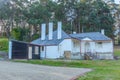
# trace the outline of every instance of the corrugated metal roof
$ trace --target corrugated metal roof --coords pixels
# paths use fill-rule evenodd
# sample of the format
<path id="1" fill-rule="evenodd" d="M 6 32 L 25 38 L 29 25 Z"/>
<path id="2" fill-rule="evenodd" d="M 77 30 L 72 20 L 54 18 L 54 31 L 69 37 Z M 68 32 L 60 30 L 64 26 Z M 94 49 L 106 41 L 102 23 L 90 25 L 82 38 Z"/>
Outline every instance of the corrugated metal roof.
<path id="1" fill-rule="evenodd" d="M 72 34 L 69 35 L 63 31 L 62 32 L 62 38 L 61 39 L 57 39 L 57 31 L 54 31 L 53 34 L 53 39 L 52 40 L 48 40 L 48 35 L 47 35 L 45 40 L 41 40 L 41 38 L 35 40 L 31 42 L 32 44 L 41 45 L 57 45 L 63 41 L 65 39 L 74 38 L 80 40 L 81 40 L 87 37 L 91 39 L 91 40 L 98 41 L 104 41 L 111 40 L 111 39 L 104 35 L 98 32 L 92 32 L 86 33 Z"/>
<path id="2" fill-rule="evenodd" d="M 53 39 L 51 40 L 48 39 L 48 35 L 47 35 L 45 40 L 41 40 L 41 38 L 38 39 L 31 42 L 33 44 L 46 45 L 57 45 L 65 39 L 72 38 L 70 36 L 63 31 L 62 32 L 62 38 L 61 39 L 57 39 L 57 31 L 54 31 L 53 34 Z"/>
<path id="3" fill-rule="evenodd" d="M 82 39 L 87 37 L 91 39 L 92 40 L 99 40 L 97 41 L 103 40 L 101 41 L 107 40 L 111 40 L 111 39 L 104 35 L 99 32 L 87 32 L 89 33 L 84 33 L 74 34 L 70 34 L 71 37 L 76 38 L 80 40 L 82 40 Z"/>

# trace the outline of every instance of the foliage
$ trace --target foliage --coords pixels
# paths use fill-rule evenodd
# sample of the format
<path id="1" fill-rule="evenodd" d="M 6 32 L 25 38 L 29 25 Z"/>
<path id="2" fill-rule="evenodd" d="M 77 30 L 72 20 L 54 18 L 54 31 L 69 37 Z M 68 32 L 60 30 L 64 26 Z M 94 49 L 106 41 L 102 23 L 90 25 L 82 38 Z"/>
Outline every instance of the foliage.
<path id="1" fill-rule="evenodd" d="M 118 40 L 118 44 L 120 45 L 120 37 Z"/>
<path id="2" fill-rule="evenodd" d="M 39 2 L 32 2 L 34 3 L 30 4 L 30 6 L 27 6 L 29 7 L 23 9 L 23 14 L 25 18 L 26 22 L 34 27 L 34 34 L 37 34 L 39 31 L 39 27 L 41 23 L 47 23 L 51 20 L 52 12 L 52 5 L 51 1 L 48 0 L 45 5 L 43 2 L 43 4 Z"/>
<path id="3" fill-rule="evenodd" d="M 74 0 L 59 0 L 55 1 L 51 0 L 39 0 L 35 1 L 31 0 L 13 0 L 9 1 L 5 1 L 7 2 L 1 6 L 3 7 L 0 7 L 0 19 L 4 25 L 4 27 L 7 33 L 7 36 L 10 37 L 10 30 L 11 30 L 19 26 L 22 28 L 27 27 L 32 31 L 31 26 L 33 26 L 33 34 L 36 34 L 40 32 L 39 29 L 41 23 L 47 23 L 51 21 L 57 22 L 58 21 L 62 21 L 63 23 L 63 28 L 66 32 L 70 33 L 74 31 L 75 31 L 78 33 L 83 32 L 100 31 L 101 29 L 105 29 L 106 33 L 106 35 L 112 38 L 113 38 L 114 25 L 114 16 L 112 16 L 111 11 L 115 9 L 116 7 L 111 8 L 111 6 L 110 6 L 102 0 L 80 0 L 82 1 Z M 32 35 L 29 36 L 32 37 Z"/>
<path id="4" fill-rule="evenodd" d="M 58 6 L 56 7 L 55 14 L 55 18 L 58 20 L 62 20 L 63 24 L 65 24 L 64 27 L 67 27 L 63 29 L 65 29 L 67 28 L 70 29 L 66 26 L 69 24 L 70 24 L 70 28 L 71 26 L 75 26 L 71 28 L 73 30 L 71 31 L 75 31 L 79 33 L 80 32 L 87 32 L 100 31 L 101 29 L 105 29 L 106 33 L 106 35 L 107 35 L 112 38 L 113 37 L 113 33 L 114 29 L 113 30 L 114 25 L 112 24 L 114 24 L 114 20 L 111 14 L 110 10 L 111 10 L 109 5 L 104 2 L 104 1 L 100 0 L 96 0 L 92 1 L 94 0 L 89 1 L 91 0 L 86 0 L 78 2 L 77 0 L 71 1 L 73 0 L 65 0 L 67 1 L 62 0 L 58 0 Z M 72 21 L 72 25 L 71 23 Z"/>
<path id="5" fill-rule="evenodd" d="M 50 13 L 46 11 L 49 11 L 43 6 L 41 5 L 43 4 L 37 3 L 33 3 L 30 8 L 29 6 L 27 10 L 25 8 L 24 13 L 24 14 L 27 19 L 27 22 L 30 24 L 37 25 L 46 21 L 49 20 Z M 43 15 L 44 15 L 44 16 L 43 17 Z"/>
<path id="6" fill-rule="evenodd" d="M 28 33 L 30 32 L 29 29 L 25 28 L 17 27 L 19 28 L 15 28 L 12 30 L 12 34 L 13 38 L 17 40 L 24 41 L 29 40 L 27 39 L 29 35 Z"/>
<path id="7" fill-rule="evenodd" d="M 8 39 L 4 38 L 1 38 L 0 41 L 0 51 L 8 51 Z"/>
<path id="8" fill-rule="evenodd" d="M 32 36 L 32 40 L 38 39 L 40 36 L 39 34 L 35 34 Z"/>

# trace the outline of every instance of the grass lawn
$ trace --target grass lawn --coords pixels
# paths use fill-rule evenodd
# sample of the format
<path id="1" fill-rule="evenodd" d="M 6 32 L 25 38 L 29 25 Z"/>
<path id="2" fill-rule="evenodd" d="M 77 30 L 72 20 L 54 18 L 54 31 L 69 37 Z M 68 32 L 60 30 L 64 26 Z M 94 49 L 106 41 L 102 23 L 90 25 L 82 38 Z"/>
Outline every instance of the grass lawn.
<path id="1" fill-rule="evenodd" d="M 84 76 L 81 77 L 77 80 L 120 80 L 120 60 L 116 61 L 115 60 L 113 61 L 88 61 L 89 65 L 88 69 L 89 68 L 91 68 L 95 71 L 90 72 Z M 84 65 L 83 67 L 85 67 Z"/>
<path id="2" fill-rule="evenodd" d="M 99 61 L 101 60 L 93 61 L 87 61 L 83 60 L 75 61 L 63 61 L 47 60 L 28 60 L 30 61 L 25 60 L 19 61 L 18 59 L 18 62 L 22 62 L 36 64 L 47 65 L 51 66 L 55 66 L 70 67 L 85 68 L 89 68 L 93 69 L 93 71 L 88 73 L 84 76 L 81 77 L 77 80 L 120 80 L 120 60 L 103 60 Z"/>
<path id="3" fill-rule="evenodd" d="M 7 53 L 8 49 L 8 39 L 6 38 L 0 38 L 0 51 L 6 51 Z"/>
<path id="4" fill-rule="evenodd" d="M 120 49 L 115 49 L 114 52 L 115 57 L 116 56 L 120 56 Z"/>
<path id="5" fill-rule="evenodd" d="M 79 78 L 78 80 L 120 80 L 120 60 L 88 60 L 90 61 L 86 60 L 73 60 L 69 61 L 57 60 L 15 60 L 13 61 L 20 62 L 29 63 L 36 64 L 45 65 L 54 66 L 69 67 L 84 68 L 89 68 L 93 69 L 93 71 L 88 73 L 85 75 Z M 115 55 L 120 55 L 120 51 L 119 50 L 115 50 Z"/>

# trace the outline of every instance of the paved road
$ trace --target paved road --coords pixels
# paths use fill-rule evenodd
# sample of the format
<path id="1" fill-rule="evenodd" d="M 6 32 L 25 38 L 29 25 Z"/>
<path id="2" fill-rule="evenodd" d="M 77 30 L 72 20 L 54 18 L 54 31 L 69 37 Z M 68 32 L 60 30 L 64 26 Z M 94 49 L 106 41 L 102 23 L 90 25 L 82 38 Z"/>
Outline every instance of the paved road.
<path id="1" fill-rule="evenodd" d="M 37 65 L 22 63 L 8 62 L 4 61 L 0 61 L 0 80 L 68 80 L 72 79 L 72 78 L 82 74 L 86 72 L 91 71 L 91 69 L 79 68 L 74 68 L 58 67 L 53 67 L 47 66 Z"/>

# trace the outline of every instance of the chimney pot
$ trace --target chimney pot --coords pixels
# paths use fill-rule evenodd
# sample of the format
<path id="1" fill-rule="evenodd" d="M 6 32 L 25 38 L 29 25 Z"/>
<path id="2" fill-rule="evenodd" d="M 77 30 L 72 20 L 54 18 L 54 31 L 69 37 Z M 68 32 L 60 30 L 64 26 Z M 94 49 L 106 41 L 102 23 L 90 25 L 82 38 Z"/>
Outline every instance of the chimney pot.
<path id="1" fill-rule="evenodd" d="M 75 30 L 73 33 L 74 34 L 76 34 Z"/>
<path id="2" fill-rule="evenodd" d="M 101 31 L 101 34 L 105 35 L 105 32 L 103 28 Z"/>

